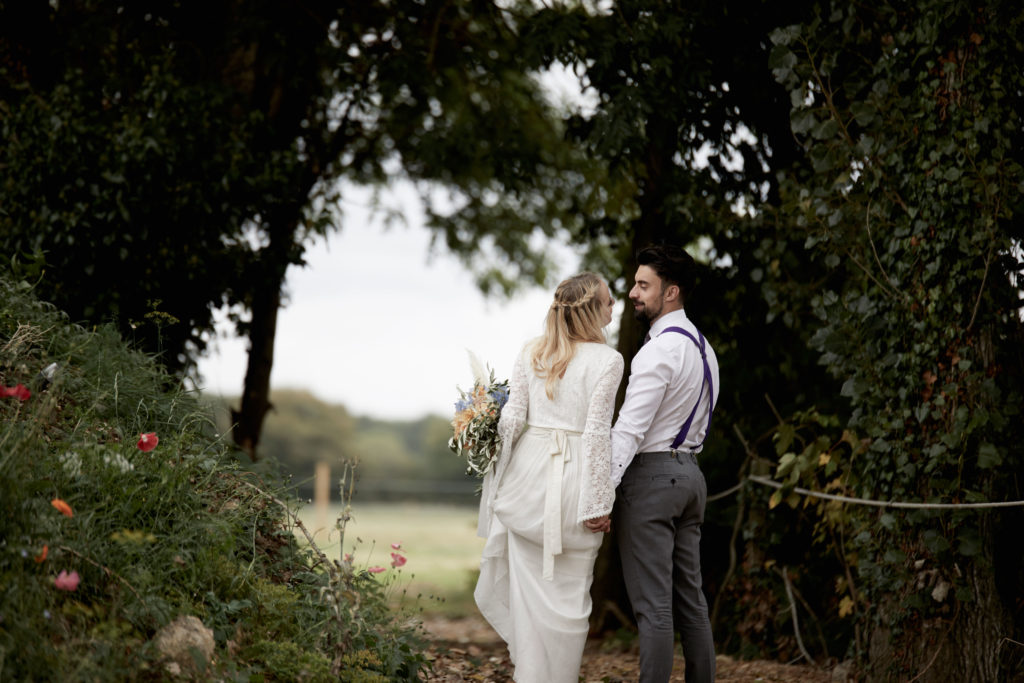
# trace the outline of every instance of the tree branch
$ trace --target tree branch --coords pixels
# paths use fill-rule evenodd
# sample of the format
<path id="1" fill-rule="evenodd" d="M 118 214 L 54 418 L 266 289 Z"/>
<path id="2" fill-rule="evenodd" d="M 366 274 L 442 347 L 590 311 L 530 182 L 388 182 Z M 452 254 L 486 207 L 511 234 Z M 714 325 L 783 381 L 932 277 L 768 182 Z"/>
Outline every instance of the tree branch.
<path id="1" fill-rule="evenodd" d="M 794 601 L 793 592 L 790 580 L 788 576 L 788 568 L 784 566 L 779 571 L 784 581 L 787 596 L 790 606 L 791 614 L 796 640 L 800 651 L 803 657 L 811 664 L 817 664 L 807 651 L 803 643 L 800 631 L 796 605 Z"/>

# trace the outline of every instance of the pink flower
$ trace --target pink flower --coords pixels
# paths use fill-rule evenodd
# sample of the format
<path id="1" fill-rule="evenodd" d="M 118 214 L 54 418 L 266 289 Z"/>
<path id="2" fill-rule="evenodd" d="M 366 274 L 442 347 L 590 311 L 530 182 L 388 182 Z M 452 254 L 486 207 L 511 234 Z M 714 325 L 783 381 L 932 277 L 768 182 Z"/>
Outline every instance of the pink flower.
<path id="1" fill-rule="evenodd" d="M 71 592 L 77 590 L 80 582 L 80 575 L 75 571 L 71 571 L 69 574 L 66 570 L 62 570 L 54 580 L 54 584 L 57 589 L 63 590 Z"/>
<path id="2" fill-rule="evenodd" d="M 391 565 L 393 567 L 400 567 L 406 564 L 407 558 L 398 553 L 391 553 L 392 560 Z"/>
<path id="3" fill-rule="evenodd" d="M 144 452 L 152 451 L 158 445 L 159 439 L 154 431 L 149 433 L 142 433 L 137 443 L 138 449 Z"/>
<path id="4" fill-rule="evenodd" d="M 371 573 L 375 574 L 380 573 L 385 571 L 385 568 L 380 566 L 372 566 L 367 569 L 368 572 Z"/>
<path id="5" fill-rule="evenodd" d="M 400 542 L 390 543 L 391 548 L 395 550 L 400 550 L 401 548 L 401 544 Z"/>
<path id="6" fill-rule="evenodd" d="M 343 561 L 346 563 L 351 564 L 353 560 L 353 556 L 349 553 L 345 553 L 343 557 Z"/>
<path id="7" fill-rule="evenodd" d="M 0 387 L 0 396 L 5 397 L 15 397 L 22 401 L 28 400 L 30 398 L 31 394 L 30 390 L 22 384 L 20 383 L 12 387 Z"/>

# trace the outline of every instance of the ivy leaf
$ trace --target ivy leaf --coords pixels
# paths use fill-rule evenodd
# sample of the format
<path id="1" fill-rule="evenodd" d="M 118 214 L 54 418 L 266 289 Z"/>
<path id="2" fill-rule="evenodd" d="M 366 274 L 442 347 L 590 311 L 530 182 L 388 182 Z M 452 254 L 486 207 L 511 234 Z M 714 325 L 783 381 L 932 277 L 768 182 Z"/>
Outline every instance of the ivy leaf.
<path id="1" fill-rule="evenodd" d="M 775 443 L 776 453 L 782 457 L 780 461 L 780 469 L 783 462 L 786 462 L 786 456 L 784 454 L 794 457 L 790 453 L 786 453 L 792 444 L 795 437 L 796 431 L 792 424 L 785 423 L 778 426 L 775 436 L 776 445 Z"/>
<path id="2" fill-rule="evenodd" d="M 866 101 L 857 101 L 851 104 L 850 110 L 858 124 L 862 126 L 868 126 L 874 119 L 876 115 L 876 108 L 874 104 Z"/>
<path id="3" fill-rule="evenodd" d="M 978 458 L 978 466 L 983 469 L 991 469 L 997 467 L 1002 464 L 1003 459 L 997 447 L 991 443 L 985 442 L 979 447 Z"/>
<path id="4" fill-rule="evenodd" d="M 959 543 L 958 552 L 962 555 L 969 557 L 974 557 L 980 553 L 982 548 L 982 540 L 976 530 L 968 528 L 961 530 L 958 536 Z"/>

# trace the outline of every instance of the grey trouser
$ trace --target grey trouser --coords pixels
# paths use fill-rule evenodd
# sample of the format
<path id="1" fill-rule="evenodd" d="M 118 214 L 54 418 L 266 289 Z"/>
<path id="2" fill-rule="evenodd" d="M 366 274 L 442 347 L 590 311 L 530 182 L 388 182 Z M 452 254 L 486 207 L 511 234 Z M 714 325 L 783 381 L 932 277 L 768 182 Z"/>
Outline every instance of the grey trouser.
<path id="1" fill-rule="evenodd" d="M 670 680 L 673 662 L 675 630 L 681 634 L 687 683 L 712 682 L 715 677 L 715 653 L 706 600 L 702 590 L 700 563 L 700 530 L 707 496 L 706 483 L 693 454 L 686 452 L 637 453 L 625 474 L 618 490 L 616 530 L 625 583 L 639 629 L 640 683 L 664 683 Z"/>

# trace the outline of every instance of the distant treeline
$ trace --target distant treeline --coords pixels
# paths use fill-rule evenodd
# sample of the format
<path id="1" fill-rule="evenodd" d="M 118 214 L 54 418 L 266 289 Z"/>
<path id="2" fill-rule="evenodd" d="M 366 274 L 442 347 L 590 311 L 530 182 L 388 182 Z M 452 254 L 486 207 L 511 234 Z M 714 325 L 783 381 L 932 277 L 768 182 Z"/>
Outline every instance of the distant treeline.
<path id="1" fill-rule="evenodd" d="M 446 418 L 431 416 L 409 421 L 390 421 L 352 415 L 345 406 L 325 403 L 306 391 L 275 390 L 270 398 L 274 407 L 267 417 L 259 449 L 260 458 L 276 460 L 289 476 L 299 496 L 307 499 L 313 497 L 315 468 L 318 461 L 330 465 L 332 502 L 340 501 L 339 482 L 346 462 L 356 463 L 355 500 L 423 500 L 475 504 L 476 479 L 466 475 L 463 462 L 446 447 L 452 426 Z M 222 405 L 216 412 L 221 430 L 229 429 L 227 404 L 231 400 L 218 400 Z"/>

